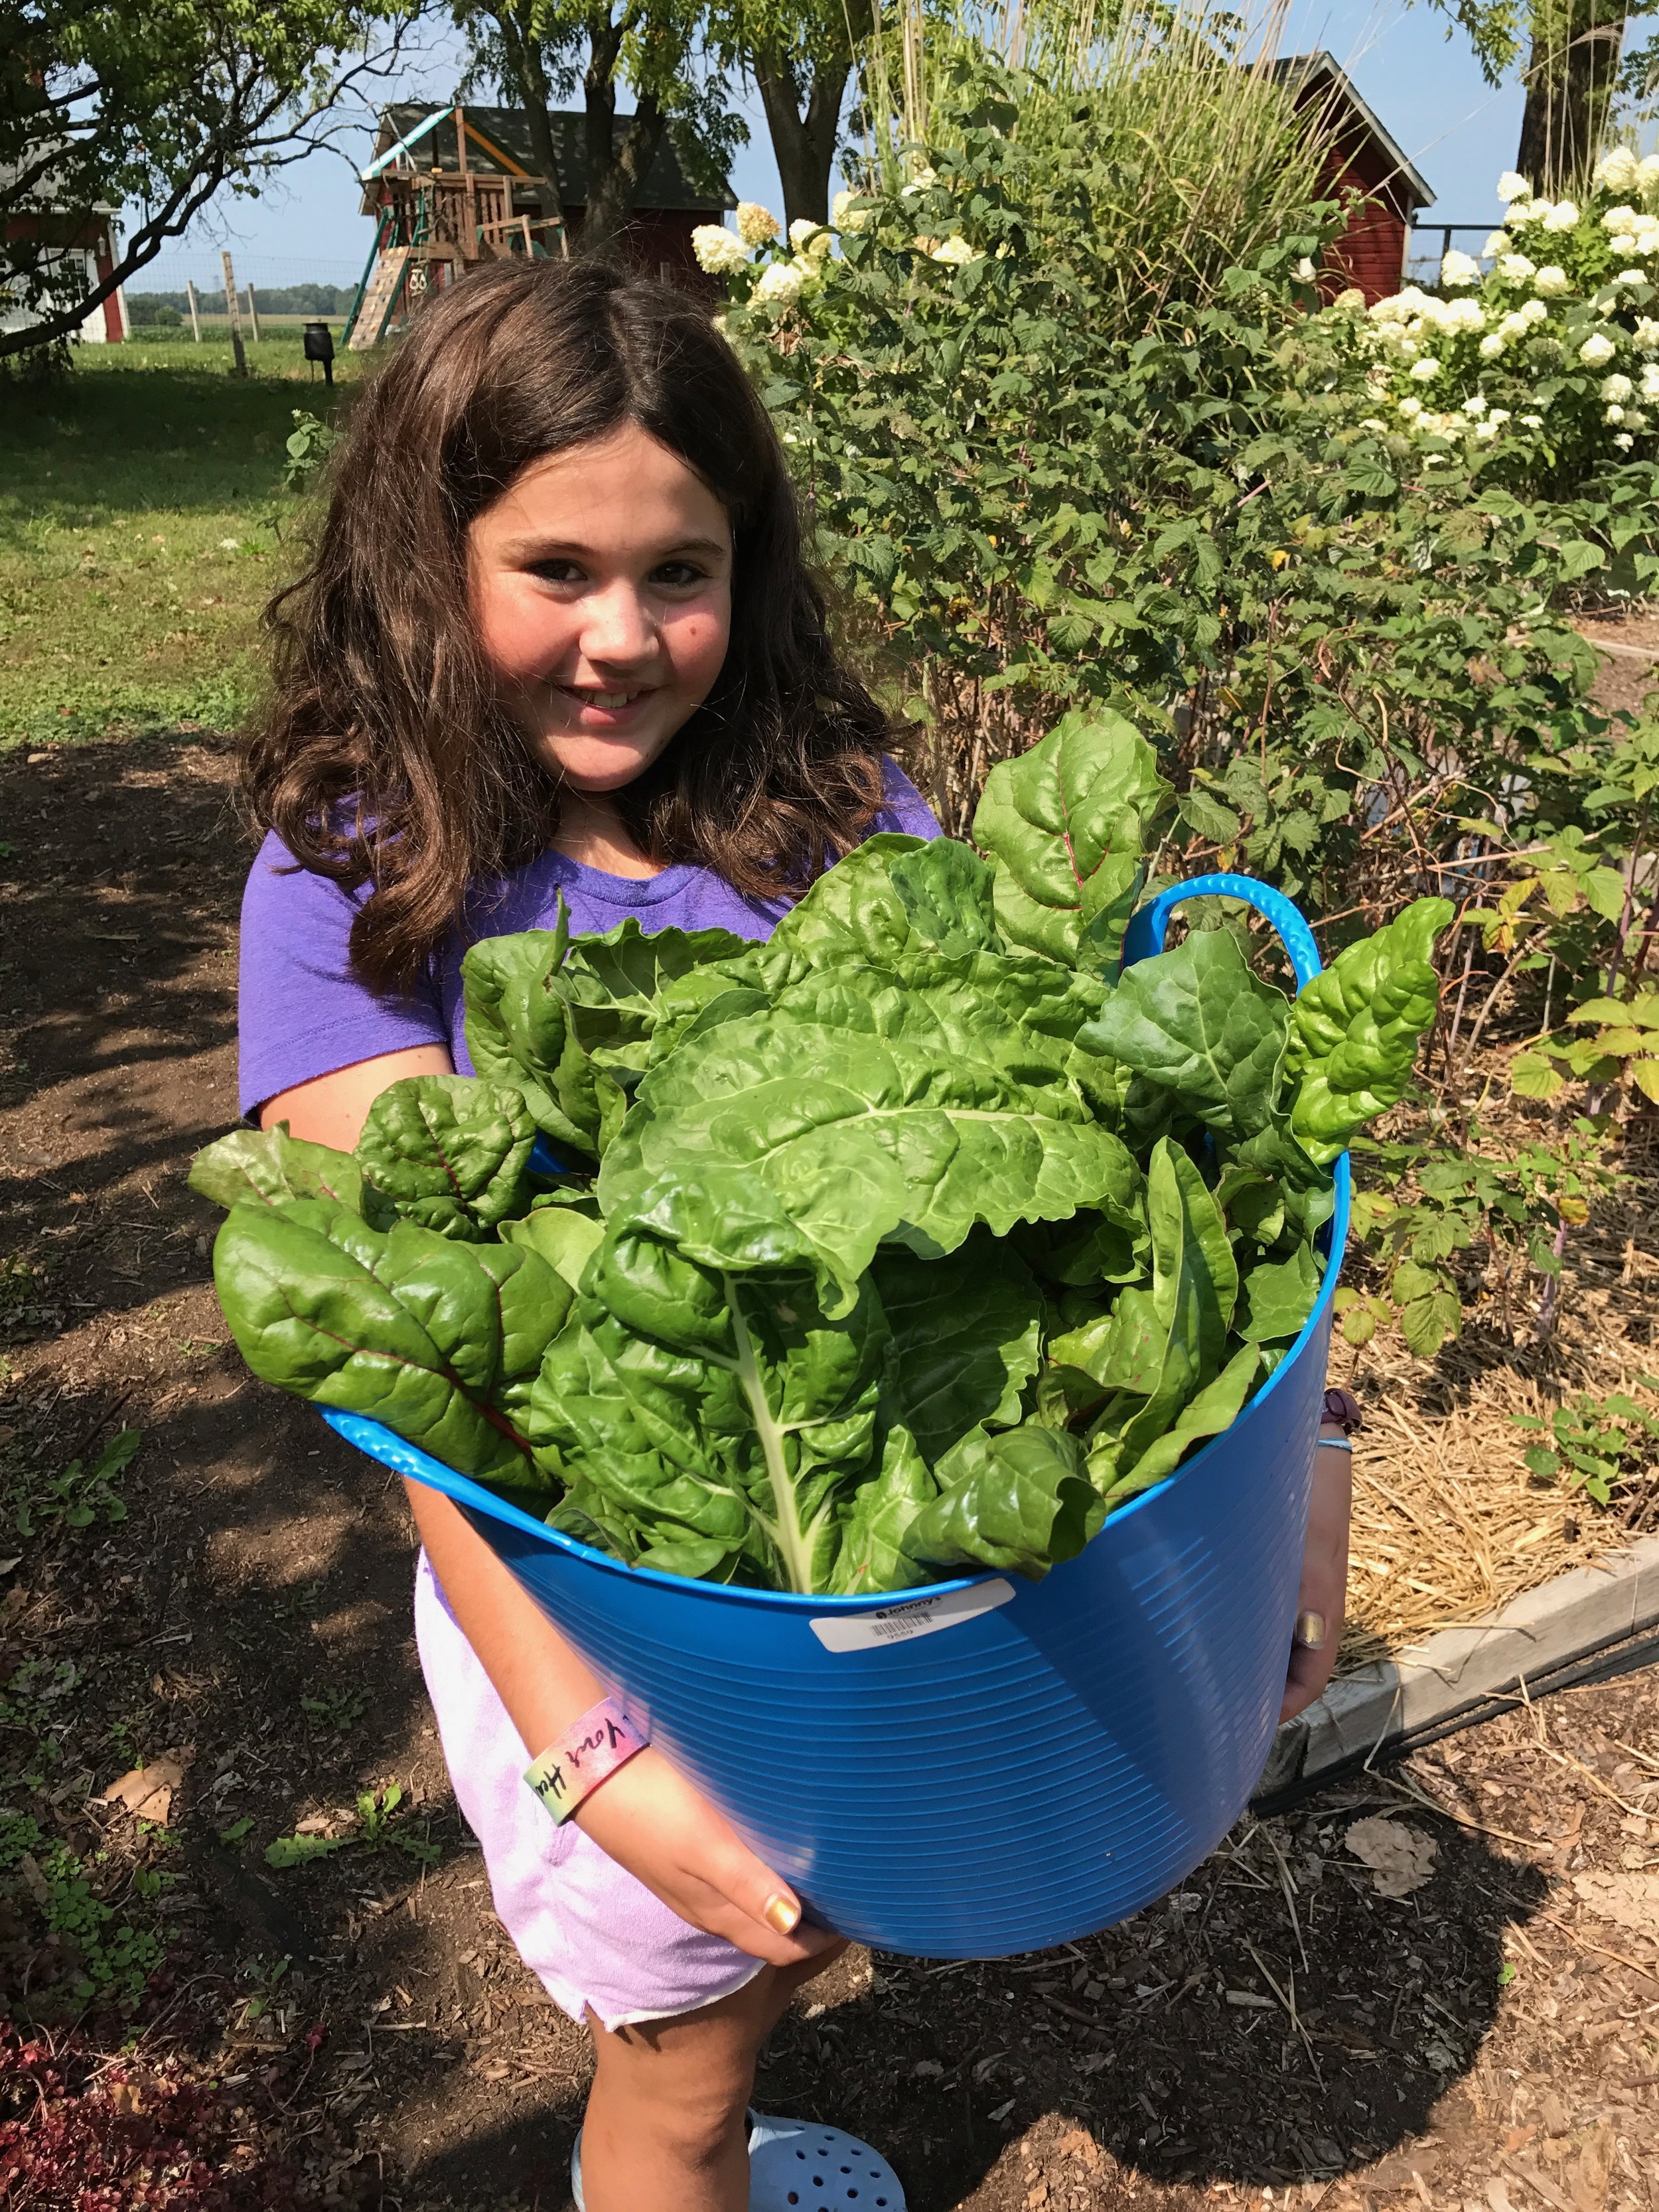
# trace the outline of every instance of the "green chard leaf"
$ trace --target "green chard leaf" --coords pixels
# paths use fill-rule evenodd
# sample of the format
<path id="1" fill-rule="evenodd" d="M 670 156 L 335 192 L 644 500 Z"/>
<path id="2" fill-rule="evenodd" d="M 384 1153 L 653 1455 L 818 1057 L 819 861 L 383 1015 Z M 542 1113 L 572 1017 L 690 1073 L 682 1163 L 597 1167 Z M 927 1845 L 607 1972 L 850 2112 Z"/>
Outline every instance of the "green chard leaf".
<path id="1" fill-rule="evenodd" d="M 865 966 L 805 975 L 780 990 L 768 1009 L 688 1038 L 647 1077 L 600 1173 L 599 1197 L 608 1220 L 630 1220 L 707 1265 L 721 1267 L 810 1267 L 823 1282 L 828 1310 L 847 1311 L 879 1243 L 893 1237 L 927 1255 L 955 1250 L 978 1221 L 1003 1236 L 1016 1220 L 1060 1219 L 1107 1200 L 1133 1210 L 1140 1177 L 1124 1145 L 1098 1124 L 1066 1071 L 1070 1030 L 1091 1003 L 1088 984 L 1054 970 L 1047 996 L 1030 986 L 1042 963 L 980 952 L 966 963 L 918 955 L 902 984 Z"/>
<path id="2" fill-rule="evenodd" d="M 974 842 L 995 864 L 994 911 L 1004 940 L 1069 966 L 1115 967 L 1142 878 L 1143 860 L 1153 825 L 1170 802 L 1170 789 L 1158 775 L 1155 751 L 1122 717 L 1103 708 L 1074 710 L 1030 751 L 993 769 L 974 819 Z"/>
<path id="3" fill-rule="evenodd" d="M 1011 1427 L 1020 1421 L 1022 1391 L 1041 1364 L 1042 1298 L 1034 1280 L 1015 1251 L 980 1231 L 948 1257 L 928 1261 L 896 1246 L 878 1252 L 871 1273 L 894 1338 L 890 1401 L 930 1466 L 975 1426 Z"/>
<path id="4" fill-rule="evenodd" d="M 365 1203 L 362 1170 L 355 1155 L 290 1136 L 285 1121 L 264 1131 L 238 1128 L 196 1154 L 188 1178 L 191 1188 L 226 1209 L 244 1203 L 272 1205 L 285 1200 L 329 1199 L 362 1214 Z"/>
<path id="5" fill-rule="evenodd" d="M 1000 1569 L 1039 1580 L 1052 1567 L 1076 1556 L 1085 1543 L 1096 1497 L 1083 1473 L 1081 1446 L 1071 1435 L 1035 1422 L 993 1434 L 975 1430 L 960 1442 L 934 1471 L 940 1494 L 919 1511 L 903 1536 L 904 1549 L 912 1559 L 929 1565 Z"/>
<path id="6" fill-rule="evenodd" d="M 532 1430 L 589 1488 L 652 1522 L 672 1521 L 688 1536 L 717 1540 L 775 1586 L 805 1591 L 829 1589 L 840 1546 L 842 1512 L 859 1482 L 878 1472 L 878 1413 L 891 1359 L 890 1330 L 878 1296 L 866 1283 L 850 1312 L 833 1319 L 818 1306 L 809 1274 L 766 1272 L 738 1276 L 696 1264 L 658 1239 L 630 1231 L 609 1234 L 586 1275 L 579 1337 L 553 1346 L 533 1394 Z"/>
<path id="7" fill-rule="evenodd" d="M 1286 1047 L 1290 1008 L 1282 994 L 1256 977 L 1231 932 L 1192 933 L 1179 946 L 1128 967 L 1097 1017 L 1083 1029 L 1079 1041 L 1174 1095 L 1177 1105 L 1219 1133 L 1246 1138 L 1271 1126 Z"/>
<path id="8" fill-rule="evenodd" d="M 232 1207 L 215 1246 L 215 1279 L 221 1303 L 242 1356 L 255 1374 L 313 1402 L 369 1416 L 460 1472 L 524 1488 L 536 1483 L 524 1436 L 498 1404 L 537 1373 L 545 1346 L 564 1322 L 572 1301 L 568 1287 L 534 1255 L 502 1246 L 464 1246 L 404 1220 L 382 1233 L 335 1201 L 295 1200 Z"/>
<path id="9" fill-rule="evenodd" d="M 1346 948 L 1332 963 L 1303 987 L 1294 1004 L 1286 1068 L 1295 1087 L 1291 1112 L 1291 1130 L 1310 1158 L 1324 1164 L 1334 1160 L 1364 1125 L 1405 1097 L 1410 1087 L 1419 1040 L 1434 1023 L 1439 982 L 1431 959 L 1436 939 L 1453 917 L 1452 904 L 1442 898 L 1416 900 L 1387 927 Z"/>
<path id="10" fill-rule="evenodd" d="M 511 1085 L 449 1074 L 404 1079 L 381 1092 L 370 1107 L 356 1149 L 357 1161 L 373 1185 L 392 1202 L 399 1215 L 449 1237 L 476 1242 L 525 1205 L 524 1175 L 538 1132 L 520 1091 Z"/>
<path id="11" fill-rule="evenodd" d="M 1237 1334 L 1249 1342 L 1261 1343 L 1297 1336 L 1304 1326 L 1317 1301 L 1322 1273 L 1310 1245 L 1299 1243 L 1290 1258 L 1279 1262 L 1261 1262 L 1243 1280 L 1244 1319 L 1238 1324 Z"/>

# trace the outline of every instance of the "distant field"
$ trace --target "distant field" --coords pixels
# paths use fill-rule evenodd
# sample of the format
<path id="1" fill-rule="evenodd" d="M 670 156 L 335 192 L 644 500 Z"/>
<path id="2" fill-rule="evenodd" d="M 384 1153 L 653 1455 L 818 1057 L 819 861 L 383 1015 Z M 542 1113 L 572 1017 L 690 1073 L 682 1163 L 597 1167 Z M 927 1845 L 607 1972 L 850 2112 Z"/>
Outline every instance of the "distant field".
<path id="1" fill-rule="evenodd" d="M 285 444 L 296 406 L 327 416 L 330 398 L 319 375 L 313 382 L 295 327 L 248 345 L 249 377 L 235 379 L 228 337 L 146 337 L 116 346 L 78 346 L 71 374 L 42 393 L 9 388 L 0 431 L 0 747 L 99 734 L 114 723 L 234 725 L 258 692 L 257 613 L 294 565 L 299 504 L 281 486 Z M 335 365 L 340 384 L 361 374 L 363 357 L 343 356 Z"/>

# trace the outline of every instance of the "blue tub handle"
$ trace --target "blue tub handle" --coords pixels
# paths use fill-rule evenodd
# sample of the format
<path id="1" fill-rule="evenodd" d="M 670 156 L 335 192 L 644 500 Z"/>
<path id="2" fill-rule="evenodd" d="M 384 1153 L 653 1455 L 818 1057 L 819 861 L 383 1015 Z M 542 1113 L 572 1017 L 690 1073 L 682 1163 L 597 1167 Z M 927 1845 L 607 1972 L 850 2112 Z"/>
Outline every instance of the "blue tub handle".
<path id="1" fill-rule="evenodd" d="M 1298 988 L 1322 970 L 1322 960 L 1310 927 L 1297 906 L 1281 892 L 1252 878 L 1230 873 L 1199 876 L 1167 889 L 1134 913 L 1125 933 L 1121 960 L 1124 969 L 1163 950 L 1170 916 L 1177 906 L 1196 896 L 1225 896 L 1249 904 L 1274 927 L 1290 959 Z"/>

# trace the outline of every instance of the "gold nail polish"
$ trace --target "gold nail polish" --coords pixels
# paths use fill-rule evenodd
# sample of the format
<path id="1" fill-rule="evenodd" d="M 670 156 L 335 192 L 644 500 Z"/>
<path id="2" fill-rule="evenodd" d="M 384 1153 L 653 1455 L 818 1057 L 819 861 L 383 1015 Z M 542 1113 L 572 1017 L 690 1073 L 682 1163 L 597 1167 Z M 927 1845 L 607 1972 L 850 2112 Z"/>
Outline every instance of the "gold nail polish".
<path id="1" fill-rule="evenodd" d="M 764 1917 L 769 1925 L 780 1936 L 787 1936 L 793 1933 L 800 1918 L 800 1909 L 798 1904 L 779 1893 L 769 1899 L 764 1910 Z"/>
<path id="2" fill-rule="evenodd" d="M 1326 1638 L 1326 1622 L 1322 1613 L 1310 1609 L 1298 1615 L 1295 1630 L 1295 1641 L 1304 1648 L 1314 1650 L 1322 1649 Z"/>

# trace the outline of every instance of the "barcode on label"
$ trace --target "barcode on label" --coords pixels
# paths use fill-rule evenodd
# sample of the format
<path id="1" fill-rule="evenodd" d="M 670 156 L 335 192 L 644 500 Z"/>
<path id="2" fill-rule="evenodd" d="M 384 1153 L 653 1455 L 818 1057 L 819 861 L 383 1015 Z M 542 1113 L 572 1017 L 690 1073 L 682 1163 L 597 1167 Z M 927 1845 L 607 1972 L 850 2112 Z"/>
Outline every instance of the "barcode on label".
<path id="1" fill-rule="evenodd" d="M 947 1629 L 1010 1602 L 1016 1594 L 1013 1586 L 1000 1577 L 933 1599 L 925 1598 L 863 1613 L 811 1617 L 810 1625 L 821 1644 L 830 1652 L 842 1653 L 880 1648 Z"/>

